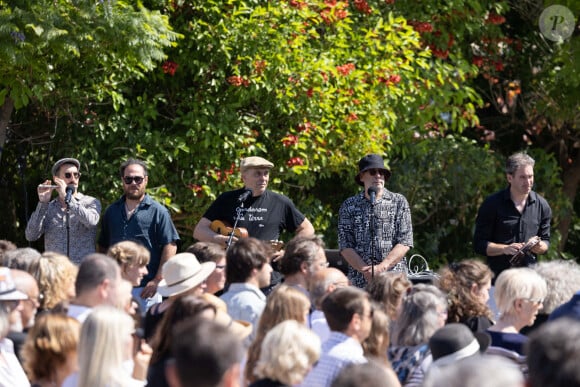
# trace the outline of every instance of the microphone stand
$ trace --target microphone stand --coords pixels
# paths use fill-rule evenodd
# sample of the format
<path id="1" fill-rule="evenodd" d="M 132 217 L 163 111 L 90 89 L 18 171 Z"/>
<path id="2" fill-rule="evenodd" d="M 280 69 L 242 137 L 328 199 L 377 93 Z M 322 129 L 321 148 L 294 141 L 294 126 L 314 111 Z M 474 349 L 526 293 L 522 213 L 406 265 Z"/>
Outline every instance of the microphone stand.
<path id="1" fill-rule="evenodd" d="M 68 256 L 70 260 L 70 202 L 66 202 L 65 220 L 66 226 L 66 241 L 67 245 L 66 249 L 67 253 L 67 258 Z"/>
<path id="2" fill-rule="evenodd" d="M 375 202 L 371 202 L 371 207 L 370 228 L 370 232 L 371 242 L 370 246 L 371 252 L 371 278 L 374 278 L 375 260 L 375 254 L 376 256 L 375 247 L 376 224 L 375 207 Z"/>
<path id="3" fill-rule="evenodd" d="M 236 209 L 236 216 L 233 227 L 226 244 L 226 251 L 228 250 L 231 245 L 236 228 L 238 223 L 242 216 L 244 207 L 244 203 L 242 201 L 241 203 Z"/>

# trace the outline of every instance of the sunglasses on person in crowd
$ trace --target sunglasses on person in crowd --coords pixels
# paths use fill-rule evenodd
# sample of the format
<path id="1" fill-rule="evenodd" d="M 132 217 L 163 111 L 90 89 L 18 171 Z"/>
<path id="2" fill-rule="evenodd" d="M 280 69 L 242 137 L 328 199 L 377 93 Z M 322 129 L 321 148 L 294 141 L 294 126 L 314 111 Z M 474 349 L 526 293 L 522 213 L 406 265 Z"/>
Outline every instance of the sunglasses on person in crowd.
<path id="1" fill-rule="evenodd" d="M 133 183 L 134 182 L 139 185 L 140 184 L 143 182 L 144 178 L 145 177 L 139 176 L 125 176 L 124 178 L 123 176 L 123 181 L 128 185 Z"/>

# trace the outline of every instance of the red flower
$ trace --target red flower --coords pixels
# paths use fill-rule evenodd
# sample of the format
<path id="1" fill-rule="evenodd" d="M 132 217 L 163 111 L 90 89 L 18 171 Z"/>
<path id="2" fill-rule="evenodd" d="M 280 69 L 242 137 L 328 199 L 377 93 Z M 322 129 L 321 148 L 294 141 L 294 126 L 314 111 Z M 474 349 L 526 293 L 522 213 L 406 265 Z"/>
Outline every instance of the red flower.
<path id="1" fill-rule="evenodd" d="M 356 113 L 351 113 L 346 117 L 346 121 L 348 122 L 352 122 L 358 120 L 358 117 Z"/>
<path id="2" fill-rule="evenodd" d="M 395 75 L 390 75 L 389 78 L 389 82 L 394 83 L 399 83 L 401 80 L 401 76 L 397 74 Z"/>
<path id="3" fill-rule="evenodd" d="M 503 71 L 504 67 L 503 62 L 499 61 L 495 61 L 497 62 L 494 62 L 494 64 L 496 71 L 501 72 L 499 71 Z"/>
<path id="4" fill-rule="evenodd" d="M 313 94 L 313 88 L 309 88 L 306 93 L 306 95 L 310 98 L 312 98 Z"/>
<path id="5" fill-rule="evenodd" d="M 298 138 L 296 135 L 290 134 L 282 140 L 283 145 L 286 147 L 294 145 L 298 143 Z"/>
<path id="6" fill-rule="evenodd" d="M 307 6 L 306 2 L 302 1 L 294 0 L 289 0 L 289 5 L 293 7 L 299 9 L 305 8 Z"/>
<path id="7" fill-rule="evenodd" d="M 505 23 L 506 22 L 506 18 L 503 16 L 499 15 L 495 13 L 490 13 L 485 21 L 488 24 L 500 25 Z"/>
<path id="8" fill-rule="evenodd" d="M 337 71 L 343 75 L 346 76 L 350 74 L 355 68 L 355 65 L 352 63 L 347 63 L 347 64 L 336 66 Z"/>
<path id="9" fill-rule="evenodd" d="M 480 56 L 474 56 L 472 59 L 472 63 L 478 67 L 482 67 L 484 63 L 484 61 L 482 57 Z"/>
<path id="10" fill-rule="evenodd" d="M 298 124 L 297 128 L 298 132 L 308 133 L 314 126 L 314 125 L 309 122 L 306 122 Z"/>
<path id="11" fill-rule="evenodd" d="M 257 74 L 262 74 L 266 66 L 266 61 L 262 60 L 258 60 L 254 62 L 254 69 Z"/>
<path id="12" fill-rule="evenodd" d="M 227 78 L 227 82 L 234 86 L 241 86 L 243 82 L 243 81 L 242 77 L 234 75 Z"/>
<path id="13" fill-rule="evenodd" d="M 354 4 L 356 9 L 357 9 L 361 12 L 366 14 L 370 14 L 372 11 L 366 0 L 354 0 Z"/>
<path id="14" fill-rule="evenodd" d="M 426 22 L 410 21 L 407 23 L 412 26 L 415 30 L 416 31 L 420 33 L 429 33 L 433 31 L 433 27 L 430 23 Z"/>
<path id="15" fill-rule="evenodd" d="M 169 74 L 173 77 L 176 71 L 179 66 L 180 65 L 176 63 L 171 61 L 167 61 L 163 63 L 162 68 L 162 69 L 165 74 Z"/>
<path id="16" fill-rule="evenodd" d="M 302 158 L 298 157 L 291 157 L 286 163 L 286 164 L 288 167 L 292 167 L 298 165 L 302 166 L 303 164 L 304 166 L 304 161 Z"/>

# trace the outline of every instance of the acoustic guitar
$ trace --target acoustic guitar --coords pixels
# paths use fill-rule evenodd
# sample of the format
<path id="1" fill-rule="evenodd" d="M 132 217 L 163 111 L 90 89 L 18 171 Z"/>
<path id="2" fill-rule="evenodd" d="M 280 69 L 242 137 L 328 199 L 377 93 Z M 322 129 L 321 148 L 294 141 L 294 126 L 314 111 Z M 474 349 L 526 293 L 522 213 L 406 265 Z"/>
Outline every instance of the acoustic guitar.
<path id="1" fill-rule="evenodd" d="M 226 236 L 230 236 L 233 232 L 234 236 L 238 238 L 245 238 L 249 236 L 247 229 L 240 227 L 236 227 L 235 229 L 224 222 L 218 220 L 214 220 L 210 225 L 210 229 L 215 232 L 222 235 Z M 279 251 L 283 249 L 284 245 L 284 241 L 271 240 L 269 242 L 274 251 Z"/>
<path id="2" fill-rule="evenodd" d="M 223 222 L 219 220 L 213 220 L 210 226 L 211 230 L 217 233 L 225 236 L 229 236 L 233 233 L 234 236 L 238 238 L 245 238 L 249 236 L 247 229 L 240 227 L 236 227 L 235 230 L 230 226 Z"/>

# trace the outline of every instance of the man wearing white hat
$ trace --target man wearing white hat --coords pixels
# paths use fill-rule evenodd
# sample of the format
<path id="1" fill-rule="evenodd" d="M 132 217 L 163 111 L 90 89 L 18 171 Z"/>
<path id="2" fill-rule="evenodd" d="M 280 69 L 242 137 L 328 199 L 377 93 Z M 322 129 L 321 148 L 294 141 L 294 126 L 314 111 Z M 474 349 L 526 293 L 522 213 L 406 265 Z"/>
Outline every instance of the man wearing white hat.
<path id="1" fill-rule="evenodd" d="M 241 227 L 246 229 L 250 237 L 266 241 L 278 241 L 281 231 L 286 230 L 300 236 L 314 236 L 314 229 L 311 223 L 295 206 L 293 202 L 286 196 L 267 190 L 271 170 L 275 165 L 262 157 L 253 156 L 242 159 L 240 166 L 241 176 L 245 188 L 223 193 L 210 206 L 196 226 L 194 232 L 194 238 L 200 241 L 215 242 L 225 247 L 229 237 L 212 230 L 211 225 L 213 221 L 219 220 L 230 226 L 234 225 L 238 209 L 242 212 L 237 227 Z"/>
<path id="2" fill-rule="evenodd" d="M 27 294 L 17 290 L 11 275 L 10 269 L 4 267 L 0 267 L 0 386 L 30 386 L 28 380 L 15 354 L 13 342 L 6 337 L 10 329 L 10 325 L 21 319 L 22 301 L 28 298 Z"/>
<path id="3" fill-rule="evenodd" d="M 47 179 L 37 187 L 39 202 L 35 210 L 32 214 L 27 224 L 25 234 L 27 241 L 36 241 L 44 234 L 44 241 L 45 251 L 52 251 L 67 255 L 75 263 L 79 265 L 83 257 L 96 251 L 97 225 L 100 219 L 101 205 L 100 201 L 95 198 L 78 192 L 78 188 L 80 177 L 80 162 L 73 158 L 64 158 L 57 161 L 52 168 L 53 181 Z M 58 196 L 51 200 L 52 192 L 56 190 Z"/>
<path id="4" fill-rule="evenodd" d="M 204 293 L 206 286 L 205 281 L 216 268 L 216 262 L 206 262 L 200 263 L 194 254 L 186 252 L 175 255 L 161 267 L 163 279 L 159 283 L 157 289 L 158 293 L 165 299 L 163 302 L 155 304 L 147 310 L 144 322 L 145 339 L 149 339 L 153 336 L 156 327 L 176 296 L 188 294 L 200 296 Z"/>

